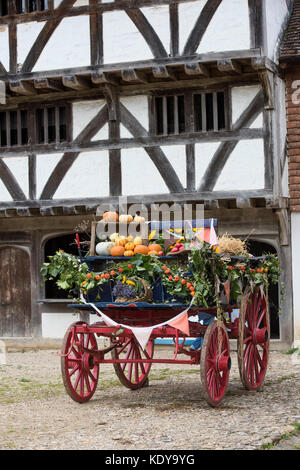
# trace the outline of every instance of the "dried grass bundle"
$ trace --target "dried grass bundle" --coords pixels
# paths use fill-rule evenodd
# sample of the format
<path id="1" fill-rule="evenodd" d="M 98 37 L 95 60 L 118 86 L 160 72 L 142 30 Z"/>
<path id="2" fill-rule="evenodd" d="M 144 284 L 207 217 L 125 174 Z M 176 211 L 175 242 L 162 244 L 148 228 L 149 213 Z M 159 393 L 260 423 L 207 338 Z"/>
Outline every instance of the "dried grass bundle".
<path id="1" fill-rule="evenodd" d="M 246 240 L 244 241 L 240 239 L 232 237 L 232 236 L 226 233 L 219 238 L 219 252 L 222 253 L 226 253 L 232 255 L 244 255 L 247 253 L 246 244 Z"/>

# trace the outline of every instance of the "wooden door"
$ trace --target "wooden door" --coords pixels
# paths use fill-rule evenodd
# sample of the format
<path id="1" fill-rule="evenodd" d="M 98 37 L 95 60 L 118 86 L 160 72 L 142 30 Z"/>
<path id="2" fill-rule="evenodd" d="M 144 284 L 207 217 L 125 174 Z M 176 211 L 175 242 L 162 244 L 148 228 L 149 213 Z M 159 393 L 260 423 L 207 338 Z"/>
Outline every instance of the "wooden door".
<path id="1" fill-rule="evenodd" d="M 31 286 L 30 263 L 30 258 L 28 253 L 20 248 L 12 247 L 4 247 L 0 249 L 0 336 L 4 337 L 21 336 L 30 336 L 31 316 Z"/>

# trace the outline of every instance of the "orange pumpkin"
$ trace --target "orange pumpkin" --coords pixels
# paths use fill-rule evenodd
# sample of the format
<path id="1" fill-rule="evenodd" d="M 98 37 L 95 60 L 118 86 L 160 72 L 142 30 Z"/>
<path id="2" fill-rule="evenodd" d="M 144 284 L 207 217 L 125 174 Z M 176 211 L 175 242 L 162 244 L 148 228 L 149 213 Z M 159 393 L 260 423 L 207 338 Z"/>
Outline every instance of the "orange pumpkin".
<path id="1" fill-rule="evenodd" d="M 111 256 L 118 257 L 124 256 L 125 248 L 121 246 L 115 246 L 111 248 Z"/>
<path id="2" fill-rule="evenodd" d="M 127 243 L 127 238 L 118 238 L 115 243 L 116 243 L 116 247 L 117 246 L 125 247 L 125 246 Z"/>
<path id="3" fill-rule="evenodd" d="M 149 251 L 149 248 L 147 246 L 143 245 L 137 245 L 136 247 L 135 245 L 134 253 L 136 254 L 140 254 L 147 255 Z"/>
<path id="4" fill-rule="evenodd" d="M 116 212 L 108 211 L 103 214 L 103 221 L 108 222 L 117 222 L 119 218 L 118 213 Z"/>
<path id="5" fill-rule="evenodd" d="M 135 256 L 134 255 L 134 251 L 132 250 L 127 250 L 124 252 L 124 256 L 127 257 Z"/>
<path id="6" fill-rule="evenodd" d="M 153 255 L 158 256 L 158 252 L 154 250 L 150 250 L 148 253 L 148 255 Z"/>
<path id="7" fill-rule="evenodd" d="M 161 245 L 157 244 L 153 243 L 155 244 L 150 244 L 149 247 L 149 251 L 153 251 L 158 252 L 162 251 L 162 249 Z"/>
<path id="8" fill-rule="evenodd" d="M 134 243 L 132 242 L 128 242 L 127 244 L 126 242 L 125 249 L 126 250 L 134 251 L 135 247 Z"/>

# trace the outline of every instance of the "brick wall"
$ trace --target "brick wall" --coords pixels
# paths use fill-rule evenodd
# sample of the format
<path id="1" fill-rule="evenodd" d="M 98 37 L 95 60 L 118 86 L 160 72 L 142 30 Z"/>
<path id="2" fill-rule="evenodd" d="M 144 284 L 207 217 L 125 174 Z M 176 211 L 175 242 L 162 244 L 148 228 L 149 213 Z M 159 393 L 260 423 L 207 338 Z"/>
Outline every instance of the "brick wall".
<path id="1" fill-rule="evenodd" d="M 286 97 L 287 119 L 287 148 L 289 163 L 289 181 L 290 203 L 290 210 L 293 212 L 300 212 L 300 104 L 293 103 L 292 96 L 296 91 L 292 84 L 297 80 L 299 81 L 298 87 L 299 91 L 297 98 L 300 102 L 300 64 L 286 72 Z"/>

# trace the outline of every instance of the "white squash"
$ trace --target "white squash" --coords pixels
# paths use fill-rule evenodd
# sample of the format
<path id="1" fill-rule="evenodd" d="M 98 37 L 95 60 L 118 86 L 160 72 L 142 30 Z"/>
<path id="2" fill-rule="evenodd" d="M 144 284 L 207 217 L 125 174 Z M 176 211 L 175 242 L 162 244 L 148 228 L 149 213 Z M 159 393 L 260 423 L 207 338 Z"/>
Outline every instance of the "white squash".
<path id="1" fill-rule="evenodd" d="M 116 244 L 113 242 L 101 242 L 97 244 L 95 250 L 98 256 L 110 256 L 110 254 L 111 248 Z"/>
<path id="2" fill-rule="evenodd" d="M 119 216 L 119 222 L 122 223 L 129 223 L 133 221 L 133 216 L 129 214 L 123 214 Z"/>

